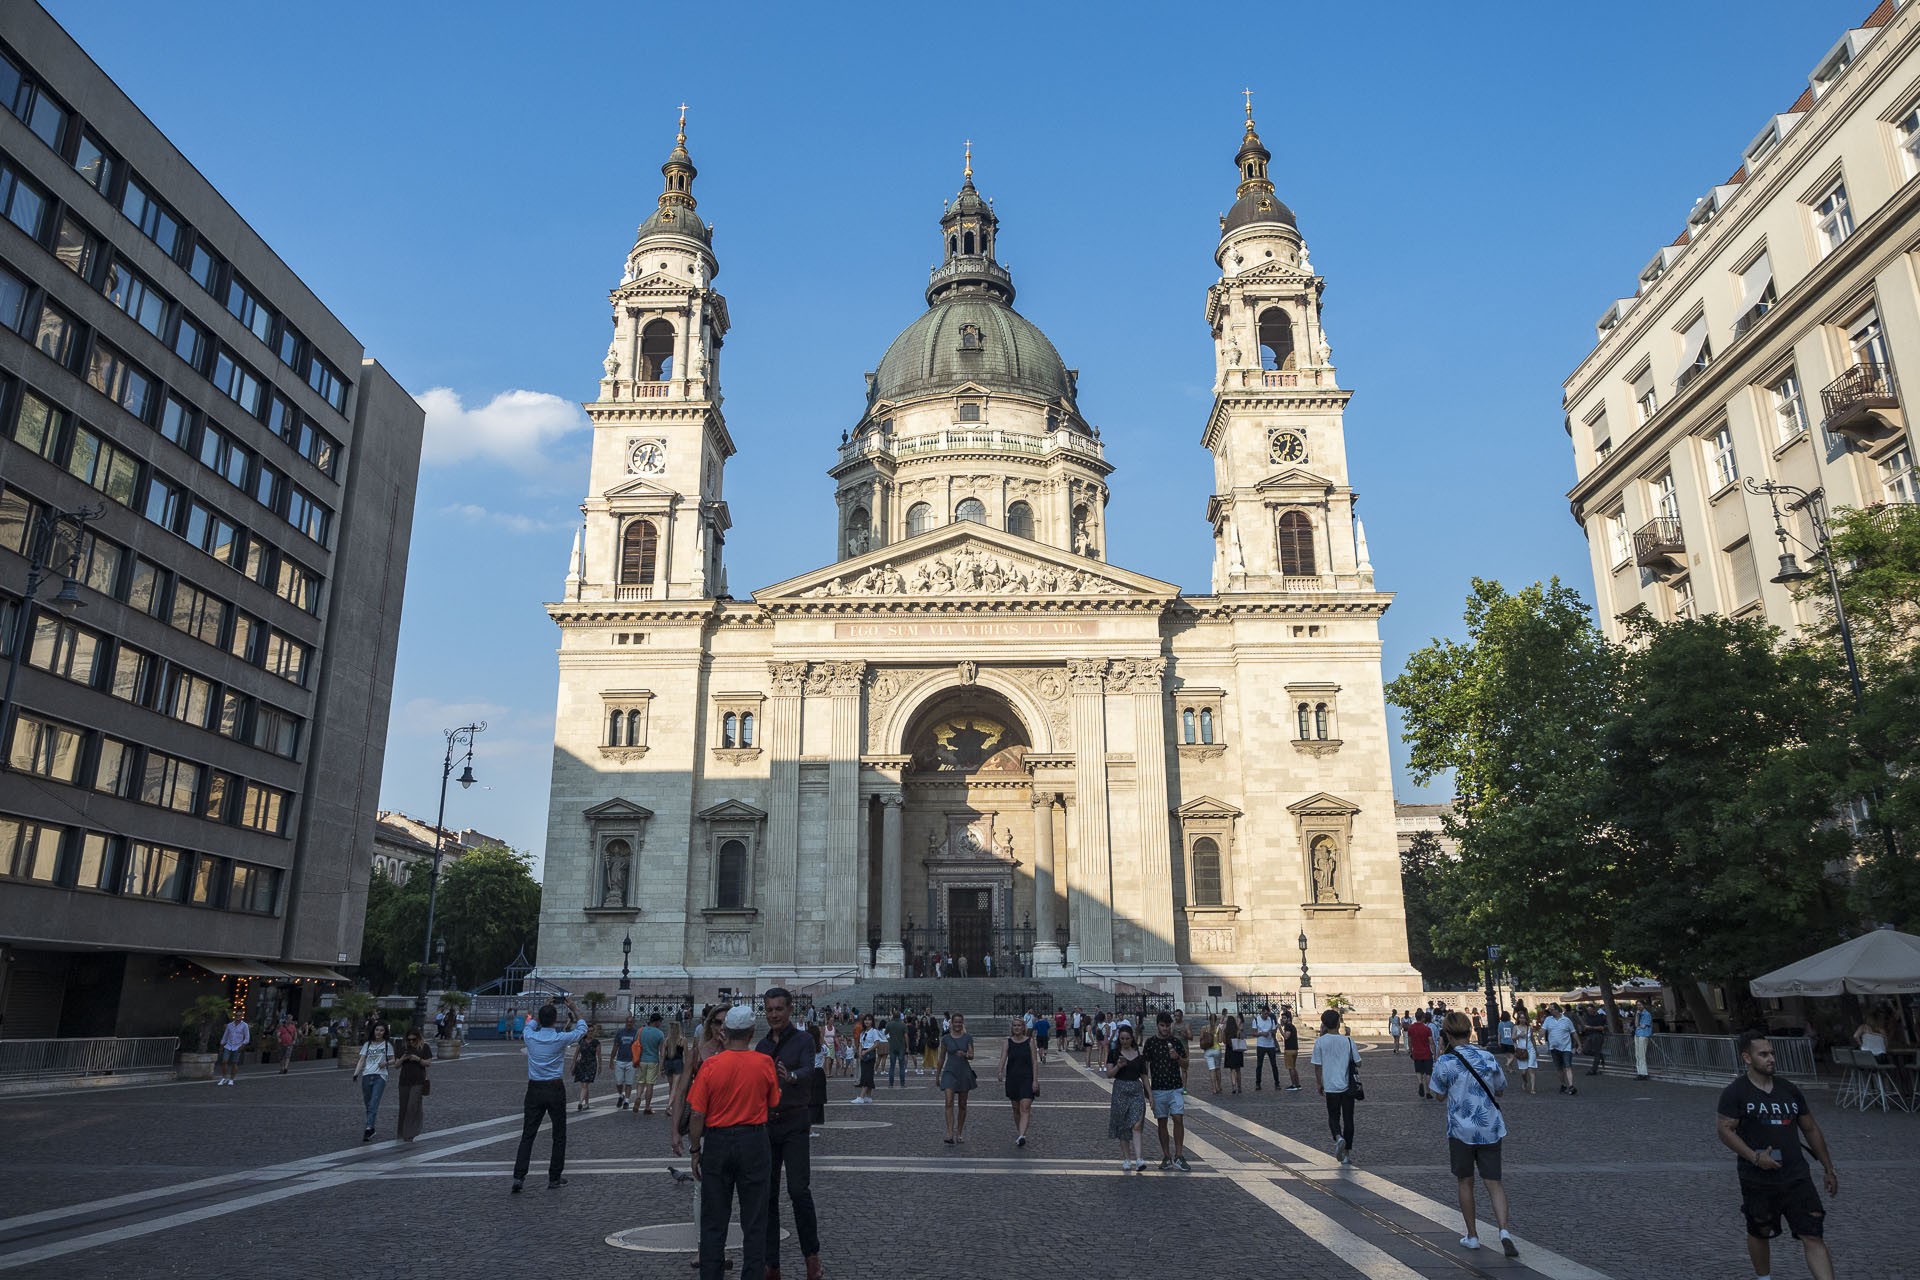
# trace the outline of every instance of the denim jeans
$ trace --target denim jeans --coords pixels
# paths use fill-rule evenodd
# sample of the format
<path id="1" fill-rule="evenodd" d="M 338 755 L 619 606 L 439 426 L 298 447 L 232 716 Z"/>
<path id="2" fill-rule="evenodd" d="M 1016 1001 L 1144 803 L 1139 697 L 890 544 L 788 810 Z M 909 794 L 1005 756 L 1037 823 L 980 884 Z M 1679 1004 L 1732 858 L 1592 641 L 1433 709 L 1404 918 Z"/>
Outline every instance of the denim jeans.
<path id="1" fill-rule="evenodd" d="M 370 1130 L 375 1128 L 378 1108 L 387 1083 L 385 1077 L 369 1072 L 361 1075 L 361 1084 L 365 1106 L 365 1128 Z"/>
<path id="2" fill-rule="evenodd" d="M 888 1063 L 889 1086 L 897 1085 L 904 1086 L 906 1074 L 906 1055 L 904 1049 L 897 1049 L 889 1052 Z"/>

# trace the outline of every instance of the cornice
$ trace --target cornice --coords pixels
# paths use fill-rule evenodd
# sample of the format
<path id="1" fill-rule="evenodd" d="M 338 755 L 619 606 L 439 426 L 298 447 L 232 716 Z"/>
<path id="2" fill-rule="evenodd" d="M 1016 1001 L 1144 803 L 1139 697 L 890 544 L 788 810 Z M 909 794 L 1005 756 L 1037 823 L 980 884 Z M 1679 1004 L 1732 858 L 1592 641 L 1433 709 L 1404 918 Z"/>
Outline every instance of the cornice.
<path id="1" fill-rule="evenodd" d="M 1269 412 L 1308 410 L 1342 411 L 1353 395 L 1352 389 L 1327 388 L 1287 389 L 1261 388 L 1244 390 L 1234 389 L 1218 391 L 1203 432 L 1202 447 L 1212 450 L 1225 427 L 1228 413 Z"/>
<path id="2" fill-rule="evenodd" d="M 763 606 L 771 616 L 913 615 L 928 618 L 974 615 L 1021 615 L 1043 618 L 1060 614 L 1125 614 L 1162 612 L 1174 597 L 1141 595 L 1047 596 L 1042 603 L 1033 597 L 982 597 L 962 600 L 949 596 L 887 596 L 865 595 L 770 599 Z"/>
<path id="3" fill-rule="evenodd" d="M 543 606 L 552 620 L 560 625 L 648 624 L 652 625 L 703 624 L 715 617 L 717 602 L 712 598 L 637 602 L 591 601 L 548 602 Z"/>

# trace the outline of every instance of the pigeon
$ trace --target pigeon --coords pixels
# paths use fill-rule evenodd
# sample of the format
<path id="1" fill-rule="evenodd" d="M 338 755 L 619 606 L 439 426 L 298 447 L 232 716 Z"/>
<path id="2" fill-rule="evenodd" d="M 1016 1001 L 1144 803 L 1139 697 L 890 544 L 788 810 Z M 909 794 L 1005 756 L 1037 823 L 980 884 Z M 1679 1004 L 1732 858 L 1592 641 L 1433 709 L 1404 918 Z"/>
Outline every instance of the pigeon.
<path id="1" fill-rule="evenodd" d="M 684 1172 L 669 1165 L 666 1170 L 677 1183 L 686 1183 L 696 1181 L 691 1173 Z"/>

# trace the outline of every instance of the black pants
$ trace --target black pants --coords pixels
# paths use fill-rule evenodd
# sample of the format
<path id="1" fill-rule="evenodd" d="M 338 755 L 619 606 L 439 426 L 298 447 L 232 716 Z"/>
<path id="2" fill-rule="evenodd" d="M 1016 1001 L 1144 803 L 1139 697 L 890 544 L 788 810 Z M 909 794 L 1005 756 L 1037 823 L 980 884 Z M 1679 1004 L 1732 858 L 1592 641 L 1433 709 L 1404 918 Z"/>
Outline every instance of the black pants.
<path id="1" fill-rule="evenodd" d="M 565 1083 L 560 1080 L 529 1081 L 525 1095 L 523 1129 L 515 1160 L 514 1180 L 523 1181 L 528 1171 L 535 1137 L 543 1116 L 551 1120 L 552 1146 L 548 1175 L 550 1180 L 560 1178 L 564 1169 L 566 1146 L 566 1104 Z"/>
<path id="2" fill-rule="evenodd" d="M 783 1170 L 803 1257 L 820 1253 L 816 1213 L 810 1186 L 810 1121 L 805 1109 L 797 1109 L 788 1114 L 771 1118 L 767 1128 L 770 1151 L 770 1183 L 767 1199 L 765 1264 L 771 1268 L 779 1266 L 780 1196 Z"/>
<path id="3" fill-rule="evenodd" d="M 1338 1093 L 1326 1093 L 1325 1100 L 1331 1133 L 1336 1139 L 1344 1137 L 1348 1151 L 1353 1148 L 1355 1131 L 1355 1099 L 1349 1091 Z"/>
<path id="4" fill-rule="evenodd" d="M 725 1244 L 737 1192 L 743 1238 L 743 1255 L 738 1275 L 744 1280 L 764 1275 L 771 1168 L 767 1127 L 759 1124 L 706 1129 L 702 1137 L 701 1163 L 699 1264 L 701 1280 L 723 1280 Z"/>
<path id="5" fill-rule="evenodd" d="M 1281 1076 L 1277 1047 L 1256 1046 L 1257 1050 L 1256 1071 L 1256 1088 L 1260 1087 L 1263 1068 L 1271 1063 L 1272 1074 L 1277 1086 Z"/>

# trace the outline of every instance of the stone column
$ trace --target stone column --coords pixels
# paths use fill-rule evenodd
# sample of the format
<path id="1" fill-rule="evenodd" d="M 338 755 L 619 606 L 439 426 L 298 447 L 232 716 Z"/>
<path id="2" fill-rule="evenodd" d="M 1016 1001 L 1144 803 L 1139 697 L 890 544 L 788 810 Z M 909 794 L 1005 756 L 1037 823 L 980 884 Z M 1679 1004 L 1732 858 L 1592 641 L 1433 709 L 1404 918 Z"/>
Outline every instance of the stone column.
<path id="1" fill-rule="evenodd" d="M 1143 939 L 1143 963 L 1172 964 L 1175 958 L 1168 801 L 1165 759 L 1165 699 L 1163 685 L 1166 659 L 1131 659 L 1125 663 L 1127 683 L 1132 692 L 1135 731 L 1136 793 L 1138 797 L 1142 872 L 1138 921 Z"/>
<path id="2" fill-rule="evenodd" d="M 688 361 L 691 344 L 690 330 L 693 320 L 693 311 L 690 303 L 679 315 L 679 322 L 675 327 L 675 344 L 673 362 L 673 381 L 679 384 L 679 394 L 685 396 L 690 394 Z"/>
<path id="3" fill-rule="evenodd" d="M 1075 928 L 1081 961 L 1090 965 L 1107 965 L 1113 961 L 1110 836 L 1107 814 L 1108 792 L 1104 711 L 1105 661 L 1100 659 L 1071 659 L 1067 662 L 1071 692 L 1075 754 L 1075 788 L 1080 814 L 1072 876 Z"/>
<path id="4" fill-rule="evenodd" d="M 1033 960 L 1035 977 L 1058 974 L 1062 961 L 1061 949 L 1055 939 L 1055 894 L 1053 822 L 1055 794 L 1048 792 L 1036 794 L 1033 800 L 1034 835 L 1034 891 L 1035 895 Z"/>
<path id="5" fill-rule="evenodd" d="M 881 940 L 877 955 L 876 976 L 897 977 L 903 975 L 905 966 L 902 899 L 903 885 L 903 817 L 904 795 L 897 793 L 886 793 L 876 797 L 882 806 L 882 843 L 880 924 Z"/>
<path id="6" fill-rule="evenodd" d="M 865 944 L 864 921 L 857 918 L 858 892 L 859 799 L 858 792 L 861 734 L 861 695 L 867 664 L 858 660 L 815 664 L 815 679 L 823 675 L 831 701 L 831 738 L 828 771 L 828 811 L 826 893 L 828 914 L 824 955 L 803 960 L 839 965 L 855 965 Z"/>
<path id="7" fill-rule="evenodd" d="M 771 791 L 768 824 L 764 918 L 761 964 L 790 975 L 795 961 L 795 912 L 796 908 L 801 730 L 803 687 L 808 667 L 806 662 L 768 662 L 772 688 L 767 707 L 767 723 L 764 729 L 769 754 Z"/>

